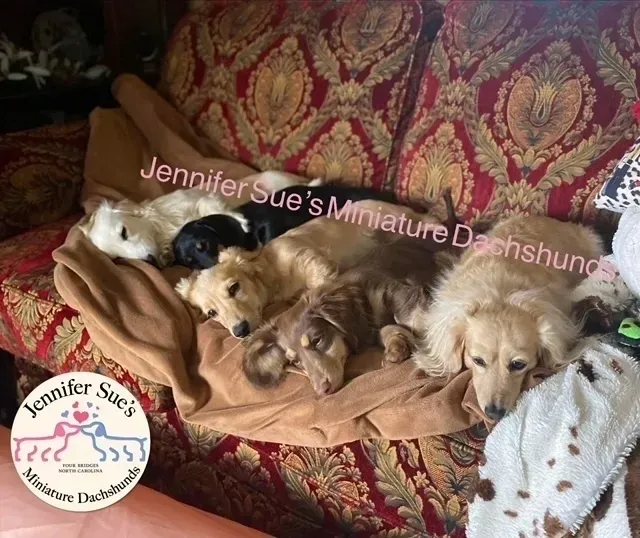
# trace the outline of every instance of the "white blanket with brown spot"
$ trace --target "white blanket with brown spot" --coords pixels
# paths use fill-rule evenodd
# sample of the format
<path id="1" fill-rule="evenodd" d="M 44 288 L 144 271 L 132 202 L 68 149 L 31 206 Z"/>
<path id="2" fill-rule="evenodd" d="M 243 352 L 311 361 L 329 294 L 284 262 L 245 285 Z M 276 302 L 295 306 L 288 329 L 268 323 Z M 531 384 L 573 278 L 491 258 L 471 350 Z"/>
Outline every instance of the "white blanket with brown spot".
<path id="1" fill-rule="evenodd" d="M 523 395 L 516 408 L 499 423 L 488 437 L 485 448 L 486 463 L 479 468 L 479 475 L 469 507 L 468 538 L 559 538 L 575 533 L 586 538 L 631 538 L 625 491 L 626 460 L 640 435 L 640 366 L 632 359 L 618 350 L 594 339 L 588 339 L 580 359 Z"/>

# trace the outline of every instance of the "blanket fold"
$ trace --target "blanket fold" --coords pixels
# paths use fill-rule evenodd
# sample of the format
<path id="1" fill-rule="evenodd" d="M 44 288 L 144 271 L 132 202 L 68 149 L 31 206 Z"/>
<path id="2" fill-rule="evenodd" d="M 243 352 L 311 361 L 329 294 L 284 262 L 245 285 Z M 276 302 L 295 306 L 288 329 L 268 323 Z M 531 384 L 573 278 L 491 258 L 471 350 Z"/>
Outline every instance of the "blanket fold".
<path id="1" fill-rule="evenodd" d="M 199 324 L 194 313 L 173 290 L 174 283 L 188 271 L 172 267 L 161 272 L 142 261 L 112 261 L 89 243 L 75 226 L 70 231 L 64 245 L 54 252 L 56 287 L 63 298 L 80 313 L 91 338 L 104 354 L 135 374 L 171 387 L 177 407 L 184 420 L 224 432 L 262 441 L 312 446 L 330 446 L 366 438 L 402 439 L 461 431 L 481 420 L 468 371 L 450 380 L 423 377 L 409 362 L 392 368 L 380 369 L 381 352 L 375 349 L 349 360 L 346 375 L 350 382 L 337 393 L 319 400 L 304 375 L 291 373 L 277 390 L 260 390 L 250 386 L 241 369 L 241 345 L 214 321 Z M 147 169 L 155 155 L 170 166 L 205 172 L 221 170 L 224 178 L 240 180 L 256 173 L 251 168 L 228 159 L 220 149 L 197 134 L 184 118 L 155 92 L 133 76 L 121 76 L 114 84 L 113 93 L 122 108 L 92 112 L 91 133 L 85 166 L 86 181 L 81 199 L 87 212 L 102 198 L 143 200 L 165 193 L 181 186 L 141 178 L 140 169 Z"/>

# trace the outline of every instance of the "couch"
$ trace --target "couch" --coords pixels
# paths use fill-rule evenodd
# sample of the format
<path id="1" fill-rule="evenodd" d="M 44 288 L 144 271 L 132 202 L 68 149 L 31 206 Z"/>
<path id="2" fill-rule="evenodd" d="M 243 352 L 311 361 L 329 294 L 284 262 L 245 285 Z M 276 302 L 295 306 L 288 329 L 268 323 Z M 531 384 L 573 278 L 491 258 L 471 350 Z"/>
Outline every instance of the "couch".
<path id="1" fill-rule="evenodd" d="M 640 54 L 640 4 L 624 1 L 550 1 L 416 0 L 225 2 L 193 1 L 169 42 L 160 90 L 196 128 L 240 160 L 259 169 L 282 169 L 311 177 L 320 176 L 347 184 L 393 190 L 402 200 L 435 203 L 435 212 L 444 210 L 439 199 L 444 187 L 451 186 L 458 215 L 470 224 L 517 214 L 539 214 L 615 229 L 615 217 L 596 210 L 591 200 L 639 131 L 630 112 L 638 99 Z M 79 315 L 63 301 L 53 285 L 52 251 L 62 244 L 70 227 L 81 217 L 76 200 L 82 187 L 83 159 L 89 132 L 85 122 L 6 135 L 0 139 L 0 347 L 15 360 L 22 394 L 50 375 L 71 371 L 94 371 L 117 379 L 137 396 L 149 418 L 153 448 L 143 483 L 184 502 L 278 536 L 464 537 L 466 495 L 481 457 L 486 431 L 482 425 L 453 435 L 401 440 L 370 439 L 324 449 L 255 442 L 185 423 L 175 411 L 170 390 L 128 372 L 94 345 Z"/>

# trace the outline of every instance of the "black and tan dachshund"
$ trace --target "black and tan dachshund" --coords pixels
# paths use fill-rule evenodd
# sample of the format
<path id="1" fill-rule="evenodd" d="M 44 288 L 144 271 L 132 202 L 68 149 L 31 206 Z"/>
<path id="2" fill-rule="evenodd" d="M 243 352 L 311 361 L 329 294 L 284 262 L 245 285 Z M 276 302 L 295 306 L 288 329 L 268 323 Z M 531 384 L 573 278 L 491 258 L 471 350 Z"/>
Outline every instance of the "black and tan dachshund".
<path id="1" fill-rule="evenodd" d="M 335 214 L 349 203 L 361 200 L 379 200 L 396 204 L 396 198 L 391 192 L 381 192 L 368 188 L 326 185 L 311 187 L 303 185 L 296 185 L 271 194 L 268 200 L 262 202 L 253 200 L 233 210 L 242 214 L 251 223 L 249 232 L 244 231 L 237 220 L 221 214 L 212 215 L 187 223 L 181 230 L 173 242 L 174 263 L 194 269 L 205 269 L 217 264 L 219 251 L 229 247 L 238 247 L 248 250 L 254 250 L 288 231 L 316 217 Z"/>

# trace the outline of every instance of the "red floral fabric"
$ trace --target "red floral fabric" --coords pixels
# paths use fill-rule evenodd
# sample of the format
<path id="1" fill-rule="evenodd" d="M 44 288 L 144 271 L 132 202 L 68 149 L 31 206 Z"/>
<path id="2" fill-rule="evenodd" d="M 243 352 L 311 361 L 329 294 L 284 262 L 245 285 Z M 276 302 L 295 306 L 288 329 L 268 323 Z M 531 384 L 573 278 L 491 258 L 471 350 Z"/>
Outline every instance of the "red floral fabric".
<path id="1" fill-rule="evenodd" d="M 276 537 L 386 537 L 463 538 L 467 516 L 466 497 L 480 458 L 485 432 L 477 428 L 457 435 L 398 441 L 363 441 L 328 449 L 314 449 L 248 441 L 182 422 L 175 411 L 148 414 L 152 439 L 149 464 L 143 477 L 143 483 L 184 502 L 262 530 Z M 25 395 L 51 375 L 27 361 L 18 360 L 20 394 Z"/>
<path id="2" fill-rule="evenodd" d="M 444 187 L 451 184 L 459 214 L 472 222 L 519 214 L 545 214 L 564 220 L 615 219 L 613 215 L 599 214 L 591 201 L 631 142 L 640 134 L 632 114 L 640 82 L 636 74 L 640 61 L 640 8 L 637 3 L 622 1 L 599 2 L 587 0 L 579 2 L 481 1 L 455 0 L 447 4 L 444 25 L 432 47 L 427 69 L 423 75 L 416 112 L 404 141 L 395 191 L 404 199 L 438 201 Z"/>
<path id="3" fill-rule="evenodd" d="M 66 304 L 55 289 L 53 278 L 54 263 L 51 256 L 52 252 L 63 243 L 71 226 L 79 219 L 81 215 L 72 215 L 52 225 L 41 227 L 0 242 L 0 347 L 18 357 L 26 358 L 55 374 L 73 371 L 91 371 L 112 377 L 124 385 L 137 397 L 145 411 L 165 410 L 174 408 L 170 389 L 145 380 L 130 373 L 110 358 L 104 356 L 89 338 L 80 315 Z"/>
<path id="4" fill-rule="evenodd" d="M 406 104 L 408 83 L 414 76 L 414 63 L 423 63 L 431 19 L 440 15 L 434 1 L 400 0 L 392 2 L 360 1 L 356 4 L 328 1 L 301 3 L 294 0 L 277 0 L 270 2 L 256 0 L 248 2 L 197 2 L 176 30 L 168 48 L 163 77 L 166 93 L 181 112 L 209 138 L 219 144 L 232 155 L 259 169 L 281 169 L 312 177 L 323 177 L 353 185 L 382 187 L 393 180 L 387 175 L 394 144 L 400 141 L 398 126 Z"/>
<path id="5" fill-rule="evenodd" d="M 55 125 L 0 136 L 0 240 L 33 227 L 55 222 L 68 215 L 77 208 L 77 201 L 82 184 L 84 157 L 88 141 L 89 129 L 86 120 L 69 124 Z"/>

